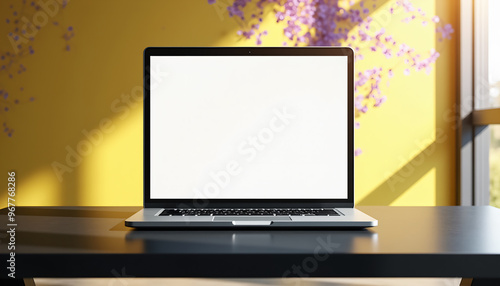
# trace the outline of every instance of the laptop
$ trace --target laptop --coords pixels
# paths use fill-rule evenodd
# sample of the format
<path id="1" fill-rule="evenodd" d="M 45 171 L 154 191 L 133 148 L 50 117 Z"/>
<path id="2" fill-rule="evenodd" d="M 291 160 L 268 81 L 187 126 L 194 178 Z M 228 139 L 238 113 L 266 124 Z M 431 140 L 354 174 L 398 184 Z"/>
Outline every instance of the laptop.
<path id="1" fill-rule="evenodd" d="M 144 50 L 144 208 L 124 221 L 127 227 L 142 228 L 362 228 L 377 226 L 377 220 L 354 208 L 354 51 L 347 47 L 236 47 L 232 48 L 152 47 Z"/>

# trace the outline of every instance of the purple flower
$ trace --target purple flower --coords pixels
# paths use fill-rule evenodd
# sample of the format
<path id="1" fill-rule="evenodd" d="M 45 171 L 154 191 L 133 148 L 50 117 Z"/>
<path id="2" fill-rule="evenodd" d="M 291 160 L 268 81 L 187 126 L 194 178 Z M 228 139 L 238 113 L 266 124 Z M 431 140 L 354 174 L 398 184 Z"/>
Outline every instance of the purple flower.
<path id="1" fill-rule="evenodd" d="M 392 51 L 389 49 L 385 49 L 383 52 L 387 59 L 392 58 Z"/>
<path id="2" fill-rule="evenodd" d="M 354 155 L 357 156 L 361 155 L 362 154 L 362 150 L 360 148 L 356 148 L 354 152 Z"/>
<path id="3" fill-rule="evenodd" d="M 371 40 L 371 38 L 365 31 L 361 30 L 359 30 L 358 34 L 359 34 L 361 41 L 367 41 Z"/>
<path id="4" fill-rule="evenodd" d="M 401 6 L 405 9 L 405 12 L 411 12 L 415 10 L 415 9 L 409 0 L 398 0 L 397 2 L 396 0 L 396 5 Z"/>
<path id="5" fill-rule="evenodd" d="M 208 4 L 212 5 L 212 4 L 216 3 L 216 0 L 208 0 Z"/>
<path id="6" fill-rule="evenodd" d="M 377 107 L 379 106 L 387 100 L 386 96 L 381 96 L 383 97 L 376 98 L 376 102 L 375 102 L 374 106 Z"/>
<path id="7" fill-rule="evenodd" d="M 449 24 L 447 24 L 443 27 L 438 27 L 436 30 L 437 33 L 440 33 L 442 38 L 439 40 L 446 39 L 451 39 L 451 35 L 454 31 L 453 27 Z"/>

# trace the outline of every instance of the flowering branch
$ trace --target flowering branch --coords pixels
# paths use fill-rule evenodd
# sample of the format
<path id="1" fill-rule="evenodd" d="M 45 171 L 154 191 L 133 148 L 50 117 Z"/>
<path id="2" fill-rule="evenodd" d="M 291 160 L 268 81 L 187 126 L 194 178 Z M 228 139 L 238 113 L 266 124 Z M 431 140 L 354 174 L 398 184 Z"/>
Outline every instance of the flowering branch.
<path id="1" fill-rule="evenodd" d="M 356 61 L 364 60 L 366 52 L 375 53 L 381 53 L 388 59 L 395 57 L 404 65 L 403 74 L 409 76 L 412 69 L 416 72 L 425 70 L 428 75 L 432 69 L 432 64 L 436 62 L 440 55 L 436 50 L 432 49 L 424 56 L 408 45 L 397 41 L 393 36 L 388 34 L 383 27 L 374 32 L 372 30 L 377 29 L 373 19 L 369 16 L 370 10 L 366 5 L 367 0 L 361 0 L 357 5 L 354 1 L 328 0 L 234 0 L 232 4 L 227 6 L 228 16 L 238 18 L 246 27 L 238 31 L 238 35 L 248 39 L 255 38 L 257 46 L 262 44 L 262 37 L 268 34 L 265 30 L 261 31 L 260 26 L 266 5 L 273 5 L 277 24 L 284 21 L 287 25 L 283 30 L 284 36 L 295 46 L 351 46 L 356 52 Z M 377 67 L 356 73 L 355 83 L 355 105 L 357 117 L 367 112 L 370 107 L 380 107 L 388 98 L 380 91 L 380 84 L 384 78 L 391 79 L 394 75 L 395 66 L 388 69 Z M 451 39 L 451 35 L 454 31 L 450 24 L 442 25 L 438 16 L 429 17 L 421 8 L 416 8 L 410 0 L 398 0 L 389 7 L 389 14 L 404 13 L 408 15 L 401 22 L 408 23 L 419 20 L 424 27 L 431 23 L 436 25 L 435 31 L 439 36 L 439 41 L 446 39 Z M 256 8 L 247 20 L 244 10 L 251 2 L 255 3 Z M 214 4 L 218 0 L 208 0 L 208 4 Z M 355 155 L 361 154 L 361 149 L 356 149 Z M 356 122 L 354 127 L 359 128 L 360 124 Z M 376 4 L 372 3 L 372 8 L 376 8 Z M 289 44 L 284 42 L 284 47 Z"/>

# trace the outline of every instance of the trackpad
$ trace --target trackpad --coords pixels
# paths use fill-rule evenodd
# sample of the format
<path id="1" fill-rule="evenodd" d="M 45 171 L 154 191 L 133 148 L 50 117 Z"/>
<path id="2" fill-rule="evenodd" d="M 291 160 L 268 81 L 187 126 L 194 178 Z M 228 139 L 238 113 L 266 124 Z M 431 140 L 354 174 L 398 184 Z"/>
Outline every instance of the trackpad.
<path id="1" fill-rule="evenodd" d="M 213 221 L 291 221 L 290 217 L 286 216 L 215 216 Z"/>

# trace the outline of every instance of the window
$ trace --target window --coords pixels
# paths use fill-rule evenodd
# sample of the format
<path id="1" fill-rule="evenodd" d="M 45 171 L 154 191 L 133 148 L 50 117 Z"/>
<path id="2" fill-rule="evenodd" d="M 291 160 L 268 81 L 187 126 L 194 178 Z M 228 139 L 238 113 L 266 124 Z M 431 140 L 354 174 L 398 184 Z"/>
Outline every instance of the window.
<path id="1" fill-rule="evenodd" d="M 500 125 L 495 125 L 490 127 L 490 144 L 489 153 L 490 187 L 490 204 L 496 207 L 500 208 Z"/>
<path id="2" fill-rule="evenodd" d="M 461 0 L 460 17 L 461 21 L 460 60 L 460 96 L 458 100 L 460 105 L 459 132 L 459 150 L 458 159 L 460 163 L 458 172 L 460 205 L 493 205 L 500 208 L 500 53 L 500 18 L 494 13 L 500 9 L 500 0 Z"/>
<path id="3" fill-rule="evenodd" d="M 498 51 L 500 51 L 500 30 L 497 29 L 500 27 L 500 18 L 493 13 L 500 10 L 500 1 L 496 0 L 487 0 L 488 22 L 488 32 L 487 41 L 488 51 L 487 58 L 488 72 L 483 80 L 486 84 L 484 95 L 484 105 L 488 108 L 500 108 L 500 55 Z M 490 204 L 500 208 L 500 124 L 490 126 L 489 166 L 490 182 Z M 487 43 L 477 43 L 484 45 Z"/>

